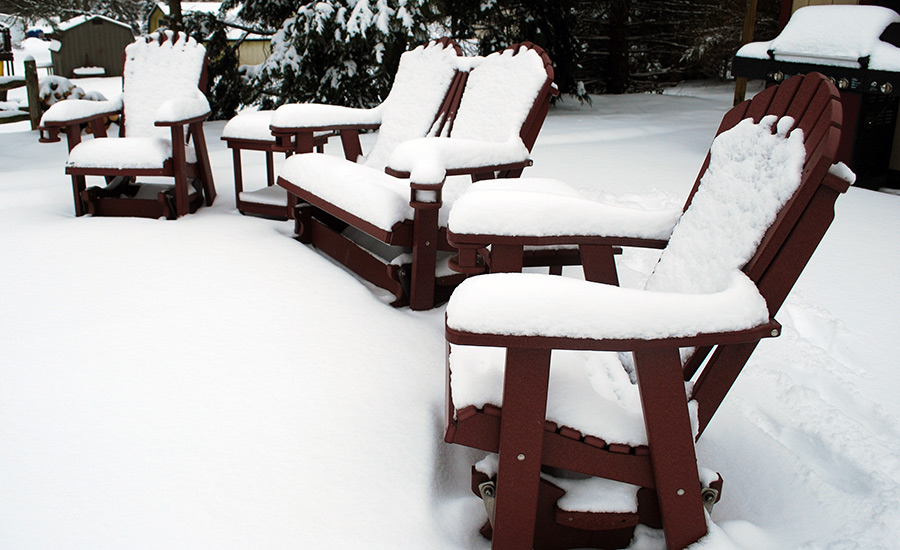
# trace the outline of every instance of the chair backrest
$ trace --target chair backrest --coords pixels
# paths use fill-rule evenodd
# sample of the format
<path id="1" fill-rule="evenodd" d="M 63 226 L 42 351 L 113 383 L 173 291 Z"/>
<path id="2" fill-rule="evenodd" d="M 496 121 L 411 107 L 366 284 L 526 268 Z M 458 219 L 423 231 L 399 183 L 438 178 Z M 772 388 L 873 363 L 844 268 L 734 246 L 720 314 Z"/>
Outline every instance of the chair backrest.
<path id="1" fill-rule="evenodd" d="M 714 291 L 721 281 L 715 277 L 724 269 L 741 268 L 755 284 L 766 302 L 770 317 L 774 318 L 834 218 L 834 204 L 838 195 L 846 191 L 850 183 L 832 170 L 840 139 L 842 111 L 838 90 L 822 74 L 812 73 L 792 78 L 731 109 L 722 120 L 717 137 L 686 204 L 684 213 L 646 286 L 650 289 L 695 291 L 701 288 Z M 692 397 L 698 401 L 699 435 L 704 430 L 757 343 L 721 345 L 696 349 L 684 364 L 685 380 L 695 378 Z M 712 277 L 703 273 L 701 282 L 684 280 L 703 268 L 715 271 Z M 713 209 L 718 210 L 706 224 L 697 219 Z M 732 244 L 736 251 L 722 251 L 725 242 Z M 720 261 L 714 256 L 721 252 L 726 258 Z"/>
<path id="2" fill-rule="evenodd" d="M 542 48 L 527 42 L 511 46 L 502 51 L 491 54 L 469 72 L 461 100 L 452 122 L 450 137 L 473 139 L 496 142 L 505 142 L 518 135 L 530 151 L 549 108 L 549 96 L 557 94 L 553 82 L 554 74 L 551 61 Z"/>
<path id="3" fill-rule="evenodd" d="M 794 77 L 733 108 L 724 116 L 715 140 L 685 204 L 684 213 L 647 284 L 650 289 L 692 291 L 715 291 L 714 274 L 700 274 L 706 267 L 719 270 L 742 268 L 757 284 L 834 162 L 841 126 L 842 110 L 838 90 L 820 73 Z M 682 278 L 700 277 L 711 280 L 676 281 L 676 268 Z M 770 302 L 770 313 L 777 311 Z M 715 256 L 728 256 L 727 260 Z"/>
<path id="4" fill-rule="evenodd" d="M 710 149 L 710 162 L 690 205 L 680 218 L 645 287 L 649 290 L 692 293 L 710 293 L 724 290 L 733 272 L 742 268 L 756 252 L 764 234 L 774 222 L 778 213 L 800 186 L 805 154 L 802 129 L 790 130 L 794 125 L 793 118 L 770 115 L 757 122 L 747 118 L 716 137 Z"/>
<path id="5" fill-rule="evenodd" d="M 163 31 L 141 38 L 126 47 L 124 52 L 123 97 L 126 135 L 130 137 L 167 137 L 171 136 L 169 128 L 153 126 L 156 112 L 160 105 L 169 99 L 181 97 L 194 97 L 206 87 L 207 55 L 204 47 L 183 32 Z"/>
<path id="6" fill-rule="evenodd" d="M 382 104 L 382 120 L 377 140 L 363 162 L 366 166 L 380 170 L 384 169 L 393 150 L 402 142 L 427 136 L 434 126 L 436 118 L 441 116 L 458 73 L 458 58 L 461 54 L 460 48 L 453 40 L 445 38 L 430 42 L 402 54 L 393 85 L 388 96 Z"/>

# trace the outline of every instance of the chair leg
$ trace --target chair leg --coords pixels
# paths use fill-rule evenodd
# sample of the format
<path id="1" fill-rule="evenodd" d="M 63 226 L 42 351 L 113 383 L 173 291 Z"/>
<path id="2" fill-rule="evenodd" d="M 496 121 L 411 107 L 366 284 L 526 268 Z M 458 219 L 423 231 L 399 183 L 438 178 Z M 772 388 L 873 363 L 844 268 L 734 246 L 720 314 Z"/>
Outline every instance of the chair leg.
<path id="1" fill-rule="evenodd" d="M 499 459 L 493 529 L 492 550 L 519 550 L 532 548 L 539 495 L 540 477 L 551 351 L 510 348 L 507 352 L 503 391 L 503 404 L 501 416 Z"/>
<path id="2" fill-rule="evenodd" d="M 678 348 L 637 351 L 634 355 L 635 365 L 656 488 L 667 546 L 669 550 L 682 549 L 706 535 L 707 531 L 692 430 L 689 416 Z"/>
<path id="3" fill-rule="evenodd" d="M 194 123 L 190 126 L 190 130 L 200 169 L 204 197 L 206 206 L 211 206 L 216 198 L 216 191 L 215 187 L 202 123 Z"/>
<path id="4" fill-rule="evenodd" d="M 506 245 L 494 244 L 491 249 L 491 256 L 490 267 L 492 273 L 517 273 L 523 271 L 523 258 L 524 254 L 522 245 Z"/>
<path id="5" fill-rule="evenodd" d="M 240 195 L 243 190 L 242 165 L 241 148 L 236 147 L 232 149 L 233 159 L 233 169 L 235 193 L 236 205 L 240 206 Z"/>
<path id="6" fill-rule="evenodd" d="M 579 250 L 586 280 L 593 282 L 602 283 L 618 286 L 617 272 L 615 262 L 612 246 L 604 245 L 579 245 Z"/>
<path id="7" fill-rule="evenodd" d="M 435 272 L 438 242 L 438 208 L 416 208 L 413 231 L 412 264 L 412 270 L 409 300 L 411 310 L 426 310 L 434 307 L 435 282 Z"/>
<path id="8" fill-rule="evenodd" d="M 82 216 L 86 214 L 86 210 L 82 196 L 82 192 L 86 190 L 85 176 L 81 175 L 71 175 L 72 180 L 74 200 L 75 212 L 76 216 Z"/>
<path id="9" fill-rule="evenodd" d="M 264 152 L 266 157 L 267 181 L 267 186 L 271 186 L 275 185 L 274 155 L 272 150 L 268 150 Z"/>
<path id="10" fill-rule="evenodd" d="M 176 216 L 180 217 L 189 213 L 188 185 L 188 180 L 186 172 L 186 156 L 184 136 L 184 130 L 182 126 L 175 125 L 171 127 L 171 139 L 173 155 L 173 168 L 175 183 Z"/>

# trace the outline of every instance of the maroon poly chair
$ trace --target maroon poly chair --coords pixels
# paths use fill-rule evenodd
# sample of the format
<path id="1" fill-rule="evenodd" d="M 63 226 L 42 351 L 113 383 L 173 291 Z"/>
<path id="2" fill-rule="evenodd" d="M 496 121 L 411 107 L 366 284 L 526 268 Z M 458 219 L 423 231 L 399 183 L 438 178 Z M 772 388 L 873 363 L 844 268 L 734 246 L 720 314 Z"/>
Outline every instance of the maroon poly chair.
<path id="1" fill-rule="evenodd" d="M 285 162 L 277 182 L 301 202 L 296 213 L 297 240 L 310 244 L 376 286 L 393 294 L 392 306 L 410 305 L 411 309 L 427 309 L 444 300 L 461 277 L 451 272 L 439 272 L 440 256 L 455 250 L 446 243 L 445 216 L 454 197 L 445 176 L 466 175 L 473 180 L 517 176 L 531 163 L 529 155 L 547 113 L 551 96 L 556 93 L 551 62 L 541 48 L 527 42 L 486 57 L 470 70 L 464 65 L 445 110 L 425 137 L 396 143 L 389 155 L 362 164 L 350 162 L 357 156 L 357 147 L 345 147 L 346 161 L 323 155 L 294 155 Z M 400 106 L 404 111 L 418 107 L 413 98 Z"/>
<path id="2" fill-rule="evenodd" d="M 196 211 L 202 204 L 211 205 L 216 195 L 202 123 L 211 112 L 203 91 L 206 87 L 208 58 L 204 47 L 182 32 L 164 31 L 142 38 L 126 47 L 124 54 L 123 95 L 121 99 L 110 101 L 66 100 L 53 105 L 42 117 L 42 126 L 51 132 L 64 129 L 68 139 L 69 155 L 65 170 L 72 178 L 76 214 L 176 218 Z M 120 138 L 107 137 L 104 121 L 107 117 L 120 114 Z M 174 180 L 172 184 L 144 183 L 137 180 L 142 177 L 168 177 Z M 106 186 L 86 188 L 86 176 L 105 177 Z M 90 125 L 94 138 L 81 142 L 81 125 Z"/>
<path id="3" fill-rule="evenodd" d="M 852 173 L 833 164 L 840 137 L 841 106 L 836 88 L 820 74 L 797 76 L 728 111 L 682 215 L 645 290 L 625 289 L 609 284 L 531 273 L 494 273 L 469 278 L 457 288 L 447 308 L 448 375 L 446 441 L 500 454 L 495 460 L 479 463 L 473 474 L 473 490 L 484 498 L 491 522 L 485 529 L 494 549 L 626 547 L 637 524 L 663 529 L 668 549 L 685 548 L 708 533 L 704 509 L 720 497 L 721 478 L 699 473 L 694 446 L 760 340 L 781 333 L 775 316 L 833 219 L 835 199 L 849 187 Z M 596 512 L 573 510 L 562 502 L 570 477 L 603 478 L 629 490 L 629 506 Z M 609 422 L 595 405 L 574 395 L 599 396 L 614 384 L 624 411 L 619 422 Z M 592 245 L 612 247 L 642 243 L 608 236 L 576 236 Z M 601 351 L 632 352 L 633 364 L 611 363 Z M 502 266 L 497 258 L 490 262 L 492 270 L 513 271 L 522 265 L 521 256 Z M 509 243 L 504 236 L 482 240 L 480 244 Z M 749 158 L 754 170 L 735 168 Z M 536 241 L 508 239 L 514 247 Z M 631 398 L 619 395 L 628 386 L 634 389 Z M 588 364 L 594 377 L 582 377 Z"/>

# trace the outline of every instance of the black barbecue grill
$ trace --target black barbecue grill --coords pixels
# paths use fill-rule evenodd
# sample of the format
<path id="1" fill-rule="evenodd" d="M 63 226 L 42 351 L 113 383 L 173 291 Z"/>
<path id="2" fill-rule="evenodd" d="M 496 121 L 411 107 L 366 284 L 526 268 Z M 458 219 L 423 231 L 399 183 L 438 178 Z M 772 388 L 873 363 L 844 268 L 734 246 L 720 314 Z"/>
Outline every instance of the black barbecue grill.
<path id="1" fill-rule="evenodd" d="M 858 186 L 876 189 L 883 187 L 900 188 L 900 139 L 895 139 L 900 101 L 900 48 L 900 31 L 900 14 L 875 6 L 816 6 L 799 9 L 779 36 L 771 42 L 747 44 L 734 58 L 732 71 L 735 77 L 766 80 L 768 86 L 776 84 L 793 75 L 819 72 L 828 76 L 840 91 L 844 111 L 842 139 L 838 157 L 856 172 Z M 822 53 L 821 48 L 816 48 L 816 40 L 808 47 L 797 47 L 797 41 L 779 40 L 788 34 L 815 36 L 817 29 L 803 26 L 821 24 L 822 19 L 808 16 L 812 14 L 823 15 L 822 9 L 839 11 L 824 12 L 825 15 L 839 14 L 841 19 L 857 14 L 876 15 L 875 20 L 887 23 L 868 28 L 881 41 L 867 40 L 880 48 L 877 63 L 873 63 L 872 56 L 842 55 L 834 52 Z M 841 32 L 840 25 L 829 29 L 825 25 L 821 33 Z M 790 49 L 779 47 L 787 43 L 794 47 Z M 896 65 L 884 59 L 891 61 L 896 52 Z"/>

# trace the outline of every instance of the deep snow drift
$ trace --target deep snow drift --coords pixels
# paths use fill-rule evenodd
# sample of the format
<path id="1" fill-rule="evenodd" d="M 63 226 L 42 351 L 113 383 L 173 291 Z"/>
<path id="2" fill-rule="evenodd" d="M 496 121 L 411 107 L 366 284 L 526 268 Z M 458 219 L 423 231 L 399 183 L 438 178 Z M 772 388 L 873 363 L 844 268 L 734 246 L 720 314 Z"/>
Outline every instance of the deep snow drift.
<path id="1" fill-rule="evenodd" d="M 214 205 L 177 221 L 74 217 L 70 181 L 63 171 L 66 143 L 40 144 L 25 122 L 0 127 L 0 527 L 0 547 L 7 549 L 104 548 L 488 548 L 476 532 L 485 517 L 481 502 L 467 490 L 469 466 L 484 455 L 441 442 L 444 372 L 443 308 L 423 313 L 389 307 L 351 275 L 291 238 L 292 224 L 240 216 L 234 207 L 230 153 L 219 139 L 224 121 L 206 125 L 219 197 Z M 899 296 L 894 288 L 900 268 L 900 196 L 853 188 L 837 202 L 837 219 L 780 313 L 784 336 L 763 341 L 697 447 L 701 463 L 724 476 L 723 498 L 712 514 L 714 532 L 699 548 L 893 548 L 900 528 L 900 376 L 896 368 Z M 646 205 L 680 206 L 732 96 L 730 87 L 690 85 L 666 95 L 596 96 L 593 108 L 567 101 L 552 111 L 537 142 L 527 176 L 562 179 L 587 195 Z M 653 265 L 654 252 L 630 252 L 618 259 L 623 285 L 639 286 Z M 117 79 L 84 79 L 81 87 L 114 96 Z M 245 177 L 265 178 L 262 154 L 246 154 Z M 658 534 L 644 532 L 635 548 L 661 548 Z"/>

